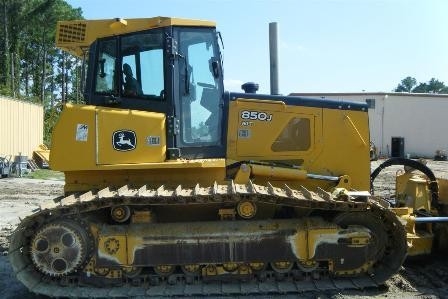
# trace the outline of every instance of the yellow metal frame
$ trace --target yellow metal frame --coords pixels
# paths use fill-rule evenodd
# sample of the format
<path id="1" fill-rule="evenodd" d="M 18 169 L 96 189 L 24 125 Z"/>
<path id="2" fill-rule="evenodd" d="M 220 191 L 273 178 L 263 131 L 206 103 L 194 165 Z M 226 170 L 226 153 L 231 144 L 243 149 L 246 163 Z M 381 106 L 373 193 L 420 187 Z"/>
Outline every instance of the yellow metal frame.
<path id="1" fill-rule="evenodd" d="M 299 185 L 304 185 L 313 189 L 318 186 L 326 190 L 331 186 L 328 182 L 303 180 L 307 173 L 339 177 L 345 176 L 350 179 L 351 187 L 357 190 L 370 190 L 370 164 L 368 114 L 364 111 L 347 110 L 295 105 L 287 105 L 281 101 L 275 101 L 252 99 L 235 99 L 229 103 L 229 118 L 227 144 L 227 165 L 240 161 L 276 161 L 288 164 L 300 163 L 297 169 L 274 168 L 266 166 L 249 166 L 237 172 L 235 180 L 239 182 L 245 182 L 251 177 L 261 183 L 278 181 L 295 188 Z M 303 118 L 308 119 L 311 127 L 310 146 L 307 150 L 299 151 L 273 151 L 272 145 L 292 118 Z M 254 111 L 268 114 L 272 116 L 269 121 L 251 120 L 242 119 L 243 111 Z M 240 130 L 247 132 L 246 136 L 241 137 Z"/>
<path id="2" fill-rule="evenodd" d="M 448 205 L 448 179 L 438 178 L 437 177 L 437 181 L 439 188 L 439 200 L 440 204 L 447 205 Z"/>
<path id="3" fill-rule="evenodd" d="M 396 176 L 396 197 L 400 204 L 409 207 L 414 209 L 412 210 L 420 210 L 431 211 L 431 197 L 428 185 L 427 179 L 423 176 L 417 173 L 411 172 L 399 172 Z"/>
<path id="4" fill-rule="evenodd" d="M 148 168 L 137 164 L 164 162 L 166 158 L 165 114 L 160 113 L 81 105 L 67 104 L 62 111 L 61 116 L 53 131 L 52 146 L 55 150 L 50 152 L 50 165 L 52 169 L 62 171 L 114 169 L 139 168 Z M 121 130 L 127 130 L 135 133 L 135 149 L 127 151 L 119 151 L 114 149 L 113 135 Z M 151 144 L 148 140 L 156 137 L 157 144 Z"/>
<path id="5" fill-rule="evenodd" d="M 53 131 L 52 144 L 53 149 L 50 154 L 50 165 L 52 169 L 65 172 L 65 193 L 108 187 L 119 187 L 125 184 L 142 185 L 149 183 L 157 184 L 185 184 L 194 185 L 199 184 L 210 185 L 215 181 L 222 182 L 226 176 L 225 159 L 166 160 L 166 140 L 165 115 L 161 113 L 81 105 L 67 104 L 64 108 L 58 122 Z M 113 135 L 118 131 L 124 129 L 135 132 L 136 140 L 135 149 L 127 151 L 116 151 L 113 146 Z M 151 136 L 159 138 L 159 144 L 149 144 L 148 140 Z"/>
<path id="6" fill-rule="evenodd" d="M 163 17 L 155 17 L 153 18 L 127 19 L 120 18 L 97 20 L 84 20 L 62 21 L 58 22 L 56 33 L 56 46 L 61 49 L 79 57 L 83 57 L 83 54 L 96 39 L 105 37 L 118 35 L 145 30 L 150 29 L 172 26 L 184 26 L 207 27 L 216 27 L 216 23 L 210 21 Z"/>

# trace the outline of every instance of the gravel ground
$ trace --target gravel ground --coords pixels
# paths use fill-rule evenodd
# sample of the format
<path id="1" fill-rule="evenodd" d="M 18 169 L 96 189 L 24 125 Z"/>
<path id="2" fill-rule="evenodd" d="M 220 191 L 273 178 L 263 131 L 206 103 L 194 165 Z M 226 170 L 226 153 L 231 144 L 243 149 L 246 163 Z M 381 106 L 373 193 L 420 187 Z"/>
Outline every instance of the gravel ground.
<path id="1" fill-rule="evenodd" d="M 7 258 L 8 241 L 7 236 L 12 232 L 19 222 L 19 218 L 30 214 L 41 202 L 63 195 L 63 181 L 26 179 L 22 178 L 0 179 L 0 297 L 5 299 L 42 298 L 30 293 L 15 279 Z M 448 260 L 446 255 L 439 254 L 416 260 L 407 260 L 401 271 L 390 279 L 383 288 L 371 290 L 304 294 L 299 298 L 383 298 L 448 298 Z M 375 181 L 375 191 L 377 195 L 388 196 L 394 193 L 394 181 L 395 173 L 402 168 L 398 166 L 392 166 L 382 171 Z M 442 162 L 428 161 L 428 166 L 435 173 L 436 177 L 448 178 L 448 162 Z M 372 169 L 376 168 L 383 160 L 372 162 Z"/>

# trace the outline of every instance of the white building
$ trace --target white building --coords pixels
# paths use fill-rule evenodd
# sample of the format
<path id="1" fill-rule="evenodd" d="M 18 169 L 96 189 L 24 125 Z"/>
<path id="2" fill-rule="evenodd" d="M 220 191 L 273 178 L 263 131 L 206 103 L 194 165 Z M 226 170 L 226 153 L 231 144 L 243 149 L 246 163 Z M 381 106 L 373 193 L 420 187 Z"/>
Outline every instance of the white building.
<path id="1" fill-rule="evenodd" d="M 380 156 L 404 156 L 433 158 L 437 150 L 448 150 L 448 94 L 395 93 L 295 93 L 290 95 L 317 98 L 333 99 L 343 101 L 348 101 L 367 102 L 369 105 L 369 115 L 370 137 L 372 142 L 377 146 Z"/>

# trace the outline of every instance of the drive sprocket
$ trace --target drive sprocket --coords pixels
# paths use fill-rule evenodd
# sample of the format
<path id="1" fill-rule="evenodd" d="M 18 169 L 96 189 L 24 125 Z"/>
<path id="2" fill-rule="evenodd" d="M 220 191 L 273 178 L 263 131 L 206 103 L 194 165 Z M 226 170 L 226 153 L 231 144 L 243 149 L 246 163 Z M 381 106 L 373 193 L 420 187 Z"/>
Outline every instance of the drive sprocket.
<path id="1" fill-rule="evenodd" d="M 51 276 L 58 277 L 72 273 L 86 261 L 88 250 L 88 233 L 82 225 L 72 220 L 57 220 L 41 227 L 31 241 L 30 252 L 31 259 L 35 266 L 43 273 Z"/>

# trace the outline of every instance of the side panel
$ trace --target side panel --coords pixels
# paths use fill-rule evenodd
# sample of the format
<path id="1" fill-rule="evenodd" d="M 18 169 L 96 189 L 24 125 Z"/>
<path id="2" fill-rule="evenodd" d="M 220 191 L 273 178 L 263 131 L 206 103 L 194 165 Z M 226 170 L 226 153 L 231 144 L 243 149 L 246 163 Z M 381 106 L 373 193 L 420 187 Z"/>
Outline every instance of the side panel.
<path id="1" fill-rule="evenodd" d="M 166 150 L 165 115 L 160 113 L 115 109 L 81 105 L 68 105 L 64 107 L 59 120 L 53 132 L 52 147 L 50 159 L 51 168 L 60 171 L 95 170 L 101 169 L 101 165 L 108 164 L 135 164 L 165 161 Z"/>
<path id="2" fill-rule="evenodd" d="M 366 111 L 332 108 L 320 106 L 317 100 L 315 106 L 288 105 L 281 101 L 275 101 L 252 99 L 238 99 L 230 102 L 229 108 L 228 159 L 235 161 L 258 161 L 275 162 L 299 166 L 309 173 L 322 175 L 335 176 L 349 175 L 351 179 L 352 187 L 359 190 L 369 190 L 369 177 L 370 173 L 368 115 Z M 301 185 L 316 187 L 314 183 L 299 181 L 294 182 L 286 182 L 292 186 Z M 257 178 L 261 180 L 275 181 L 275 178 Z"/>
<path id="3" fill-rule="evenodd" d="M 322 134 L 321 108 L 307 107 L 299 107 L 287 106 L 281 102 L 257 101 L 238 101 L 231 102 L 229 116 L 229 155 L 230 159 L 245 160 L 259 159 L 264 160 L 299 160 L 310 159 L 320 151 Z M 306 123 L 307 130 L 299 130 L 303 127 L 300 123 Z"/>
<path id="4" fill-rule="evenodd" d="M 363 111 L 342 110 L 334 109 L 323 109 L 323 149 L 317 160 L 312 162 L 309 167 L 311 170 L 319 172 L 326 172 L 333 175 L 350 175 L 352 188 L 359 190 L 370 190 L 370 149 L 369 136 L 368 113 Z"/>
<path id="5" fill-rule="evenodd" d="M 53 130 L 50 157 L 50 167 L 54 170 L 60 171 L 86 169 L 94 169 L 96 165 L 95 149 L 96 145 L 95 110 L 95 106 L 78 106 L 67 104 L 62 111 L 58 121 Z"/>
<path id="6" fill-rule="evenodd" d="M 145 163 L 150 162 L 160 162 L 165 160 L 166 151 L 165 130 L 165 115 L 158 113 L 129 110 L 114 110 L 101 108 L 97 110 L 97 142 L 98 146 L 97 151 L 97 164 Z"/>

